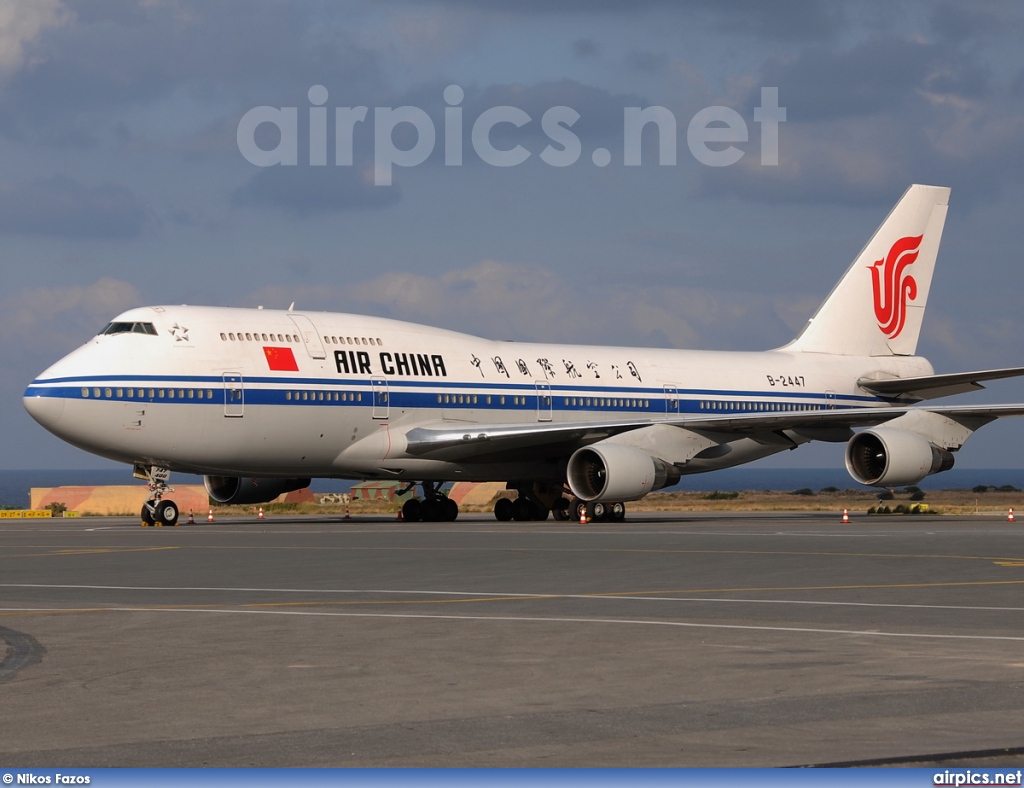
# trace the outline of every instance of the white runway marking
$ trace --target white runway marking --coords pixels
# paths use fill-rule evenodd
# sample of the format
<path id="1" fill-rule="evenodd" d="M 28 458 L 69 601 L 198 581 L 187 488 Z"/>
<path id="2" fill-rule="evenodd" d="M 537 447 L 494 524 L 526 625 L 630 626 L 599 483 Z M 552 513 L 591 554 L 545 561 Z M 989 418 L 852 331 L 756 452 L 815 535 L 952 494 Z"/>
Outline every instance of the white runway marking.
<path id="1" fill-rule="evenodd" d="M 396 589 L 309 589 L 242 587 L 193 587 L 42 584 L 18 584 L 0 583 L 0 588 L 167 592 L 271 593 L 321 595 L 350 595 L 363 594 L 452 597 L 492 597 L 496 599 L 561 599 L 615 601 L 619 600 L 634 601 L 772 605 L 788 605 L 898 609 L 1008 612 L 1024 612 L 1024 607 L 913 604 L 828 601 L 822 600 L 767 599 L 673 596 L 655 596 L 643 594 L 569 594 L 554 592 L 544 593 L 455 591 Z"/>
<path id="2" fill-rule="evenodd" d="M 940 633 L 916 633 L 873 630 L 853 630 L 759 625 L 739 625 L 670 621 L 572 617 L 500 616 L 421 614 L 385 613 L 349 613 L 345 612 L 232 609 L 117 607 L 95 609 L 88 612 L 161 613 L 185 613 L 231 615 L 267 615 L 332 618 L 365 618 L 491 622 L 588 624 L 644 626 L 804 634 L 857 636 L 933 640 L 988 641 L 1024 642 L 1024 636 L 967 635 Z M 7 608 L 0 612 L 41 613 L 64 613 L 77 611 L 57 608 Z"/>

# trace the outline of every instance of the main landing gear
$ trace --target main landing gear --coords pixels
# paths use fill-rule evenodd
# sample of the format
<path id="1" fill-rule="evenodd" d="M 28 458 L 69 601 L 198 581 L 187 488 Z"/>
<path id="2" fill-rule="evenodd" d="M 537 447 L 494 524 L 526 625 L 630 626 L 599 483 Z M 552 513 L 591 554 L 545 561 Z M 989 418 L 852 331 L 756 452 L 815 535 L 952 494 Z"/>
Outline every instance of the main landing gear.
<path id="1" fill-rule="evenodd" d="M 178 526 L 179 511 L 177 505 L 171 500 L 163 499 L 165 494 L 175 490 L 167 484 L 170 474 L 169 469 L 153 466 L 135 465 L 133 474 L 138 478 L 146 479 L 149 483 L 150 497 L 143 505 L 140 514 L 141 526 Z"/>
<path id="2" fill-rule="evenodd" d="M 621 522 L 625 520 L 626 508 L 623 502 L 607 502 L 595 501 L 587 502 L 577 500 L 573 508 L 576 520 L 581 521 L 588 520 L 596 522 Z"/>
<path id="3" fill-rule="evenodd" d="M 422 482 L 422 486 L 424 498 L 421 500 L 417 498 L 411 498 L 402 505 L 402 516 L 404 520 L 414 522 L 453 522 L 458 518 L 459 508 L 456 502 L 440 491 L 443 482 Z M 415 483 L 411 483 L 403 492 L 407 492 L 415 487 Z"/>
<path id="4" fill-rule="evenodd" d="M 578 522 L 583 518 L 594 521 L 607 521 L 620 522 L 625 519 L 625 504 L 620 502 L 589 502 L 574 498 L 567 498 L 564 490 L 556 486 L 538 482 L 539 483 L 508 483 L 507 488 L 517 491 L 517 498 L 501 498 L 494 504 L 494 515 L 498 521 L 545 521 L 550 513 L 555 520 L 564 521 L 573 520 Z"/>

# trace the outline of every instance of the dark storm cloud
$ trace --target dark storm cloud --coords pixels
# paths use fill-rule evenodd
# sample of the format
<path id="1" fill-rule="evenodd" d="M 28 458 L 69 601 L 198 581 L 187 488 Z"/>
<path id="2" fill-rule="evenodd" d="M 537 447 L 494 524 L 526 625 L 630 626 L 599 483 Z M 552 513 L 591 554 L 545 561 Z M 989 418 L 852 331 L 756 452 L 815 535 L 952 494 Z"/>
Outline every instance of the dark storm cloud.
<path id="1" fill-rule="evenodd" d="M 577 14 L 582 15 L 611 14 L 634 15 L 648 11 L 657 11 L 677 23 L 691 24 L 697 20 L 719 31 L 775 40 L 819 40 L 832 37 L 840 31 L 846 18 L 846 2 L 823 3 L 816 0 L 733 0 L 729 3 L 718 0 L 492 0 L 486 4 L 489 9 L 517 15 L 540 14 Z M 443 5 L 480 7 L 478 0 L 438 0 Z"/>
<path id="2" fill-rule="evenodd" d="M 554 107 L 570 107 L 581 116 L 570 129 L 582 142 L 585 151 L 589 143 L 604 145 L 617 152 L 621 147 L 624 108 L 630 106 L 647 107 L 652 101 L 640 95 L 618 93 L 570 79 L 528 84 L 495 84 L 484 86 L 462 85 L 464 96 L 462 103 L 464 164 L 470 165 L 479 161 L 473 153 L 471 137 L 474 123 L 484 111 L 497 107 L 513 107 L 524 111 L 531 120 L 520 128 L 508 123 L 499 123 L 492 128 L 489 139 L 496 148 L 508 150 L 519 144 L 536 156 L 552 141 L 542 130 L 542 119 L 546 111 Z M 432 118 L 437 134 L 437 142 L 430 160 L 434 162 L 444 162 L 444 90 L 448 83 L 423 84 L 393 99 L 393 106 L 411 106 L 421 108 Z M 393 139 L 398 148 L 409 149 L 416 141 L 415 131 L 406 124 L 395 128 Z"/>
<path id="3" fill-rule="evenodd" d="M 986 39 L 1010 33 L 1019 37 L 1022 31 L 1022 22 L 1011 3 L 978 1 L 968 4 L 953 2 L 937 3 L 932 9 L 930 20 L 931 29 L 946 41 L 953 42 L 962 42 L 971 39 Z"/>
<path id="4" fill-rule="evenodd" d="M 0 90 L 0 133 L 10 138 L 62 144 L 93 144 L 116 125 L 115 112 L 151 107 L 178 94 L 198 101 L 255 104 L 292 105 L 305 97 L 294 93 L 296 83 L 305 87 L 329 79 L 354 90 L 380 87 L 380 71 L 374 55 L 354 43 L 342 25 L 313 18 L 314 6 L 278 3 L 271 0 L 229 0 L 214 4 L 189 3 L 147 4 L 113 1 L 76 5 L 76 23 L 45 31 L 38 45 L 46 54 L 11 76 Z"/>
<path id="5" fill-rule="evenodd" d="M 582 38 L 574 40 L 572 45 L 574 55 L 581 59 L 594 57 L 600 54 L 600 45 L 591 38 Z"/>
<path id="6" fill-rule="evenodd" d="M 917 108 L 925 101 L 924 95 L 938 93 L 982 98 L 990 89 L 990 70 L 969 56 L 953 52 L 944 46 L 887 35 L 867 40 L 846 51 L 839 51 L 829 47 L 810 47 L 794 58 L 770 60 L 762 70 L 762 85 L 779 86 L 792 120 L 808 122 L 900 110 L 910 105 Z"/>
<path id="7" fill-rule="evenodd" d="M 262 169 L 246 184 L 234 193 L 232 201 L 235 206 L 278 209 L 302 218 L 336 212 L 386 208 L 399 202 L 402 193 L 397 185 L 387 186 L 374 186 L 372 167 L 334 166 L 320 167 L 279 165 Z"/>
<path id="8" fill-rule="evenodd" d="M 18 184 L 0 184 L 0 231 L 9 233 L 74 238 L 124 239 L 139 235 L 151 217 L 150 211 L 133 192 L 123 186 L 108 184 L 90 187 L 66 176 L 56 176 L 49 178 L 39 178 Z"/>
<path id="9" fill-rule="evenodd" d="M 779 88 L 779 104 L 787 109 L 787 119 L 779 128 L 779 166 L 761 166 L 756 151 L 731 168 L 700 168 L 697 177 L 698 190 L 706 194 L 729 194 L 772 201 L 871 203 L 888 201 L 912 182 L 938 183 L 955 187 L 961 205 L 998 196 L 1005 185 L 1020 177 L 1024 170 L 1020 141 L 1024 125 L 1024 102 L 994 76 L 992 66 L 977 47 L 941 45 L 916 38 L 886 34 L 873 37 L 845 50 L 817 46 L 808 48 L 789 59 L 774 58 L 765 64 L 759 84 Z M 742 114 L 747 118 L 761 97 L 758 85 L 744 103 Z M 756 147 L 760 129 L 751 126 L 751 144 Z"/>

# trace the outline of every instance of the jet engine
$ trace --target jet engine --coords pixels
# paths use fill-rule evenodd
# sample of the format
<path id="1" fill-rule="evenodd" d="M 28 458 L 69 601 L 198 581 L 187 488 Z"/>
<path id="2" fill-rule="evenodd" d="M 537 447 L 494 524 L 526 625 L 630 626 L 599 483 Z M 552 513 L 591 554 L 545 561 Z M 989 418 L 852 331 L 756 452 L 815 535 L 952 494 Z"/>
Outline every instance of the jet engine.
<path id="1" fill-rule="evenodd" d="M 680 475 L 673 466 L 639 449 L 625 445 L 601 442 L 578 450 L 569 459 L 567 471 L 569 487 L 578 498 L 589 501 L 613 501 L 618 502 L 638 500 L 653 491 L 677 482 Z"/>
<path id="2" fill-rule="evenodd" d="M 311 482 L 311 478 L 286 478 L 264 477 L 259 478 L 226 476 L 205 476 L 204 483 L 208 494 L 216 502 L 222 504 L 256 504 L 269 502 L 284 493 L 308 487 Z"/>
<path id="3" fill-rule="evenodd" d="M 929 475 L 951 469 L 955 463 L 952 452 L 934 445 L 919 435 L 905 430 L 883 427 L 878 427 L 859 432 L 848 442 L 845 455 L 847 470 L 854 479 L 862 484 L 883 487 L 915 484 Z"/>

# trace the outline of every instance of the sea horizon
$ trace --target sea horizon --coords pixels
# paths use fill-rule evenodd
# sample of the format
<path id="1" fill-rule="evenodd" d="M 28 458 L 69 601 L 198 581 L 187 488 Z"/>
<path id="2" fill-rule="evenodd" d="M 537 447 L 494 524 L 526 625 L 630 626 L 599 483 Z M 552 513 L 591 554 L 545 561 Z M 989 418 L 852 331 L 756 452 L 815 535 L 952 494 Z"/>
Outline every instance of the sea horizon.
<path id="1" fill-rule="evenodd" d="M 827 487 L 846 489 L 868 489 L 854 481 L 843 468 L 761 468 L 742 467 L 686 476 L 670 490 L 697 491 L 722 491 L 767 490 L 790 491 L 805 488 L 819 491 Z M 0 508 L 28 508 L 31 487 L 42 487 L 145 484 L 132 477 L 130 470 L 119 468 L 103 469 L 52 469 L 0 470 Z M 970 489 L 979 485 L 1024 487 L 1024 469 L 955 469 L 928 477 L 916 485 L 925 490 Z M 314 479 L 310 487 L 315 493 L 345 492 L 360 480 Z M 176 473 L 171 476 L 171 485 L 203 484 L 202 477 Z"/>

